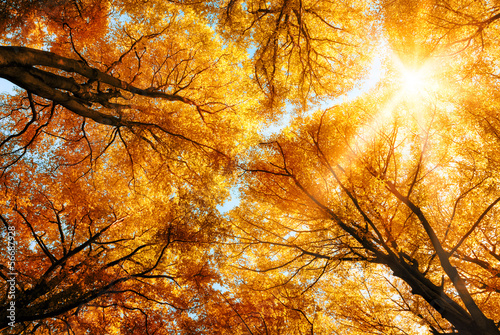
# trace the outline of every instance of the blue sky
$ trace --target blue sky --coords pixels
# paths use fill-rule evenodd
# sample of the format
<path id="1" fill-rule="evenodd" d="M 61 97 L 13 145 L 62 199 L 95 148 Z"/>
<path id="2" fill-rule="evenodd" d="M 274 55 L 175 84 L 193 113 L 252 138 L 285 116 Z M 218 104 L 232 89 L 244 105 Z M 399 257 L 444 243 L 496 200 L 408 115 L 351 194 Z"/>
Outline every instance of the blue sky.
<path id="1" fill-rule="evenodd" d="M 0 93 L 12 93 L 15 86 L 16 85 L 14 85 L 8 81 L 4 79 L 0 78 Z"/>

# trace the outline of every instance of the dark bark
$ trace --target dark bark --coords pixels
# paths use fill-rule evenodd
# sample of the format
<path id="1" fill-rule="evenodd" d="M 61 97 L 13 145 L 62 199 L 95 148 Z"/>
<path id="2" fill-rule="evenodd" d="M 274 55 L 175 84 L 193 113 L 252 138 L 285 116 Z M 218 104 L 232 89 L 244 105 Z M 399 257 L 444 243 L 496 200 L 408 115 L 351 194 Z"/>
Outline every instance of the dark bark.
<path id="1" fill-rule="evenodd" d="M 81 116 L 102 124 L 116 126 L 134 126 L 134 122 L 122 119 L 120 115 L 121 110 L 131 107 L 127 105 L 110 101 L 114 98 L 123 97 L 122 92 L 126 92 L 152 98 L 158 98 L 174 102 L 181 102 L 195 107 L 199 113 L 207 112 L 190 99 L 176 94 L 170 94 L 160 91 L 153 87 L 145 89 L 139 88 L 92 67 L 81 61 L 60 56 L 54 53 L 23 47 L 0 46 L 0 77 L 5 79 L 34 94 L 54 102 Z M 37 67 L 44 67 L 65 72 L 67 76 L 62 76 Z M 86 82 L 77 83 L 72 77 L 75 73 L 86 78 Z M 103 86 L 107 86 L 106 91 L 94 89 L 92 83 L 99 82 Z M 109 113 L 101 112 L 102 107 L 109 109 Z M 98 105 L 96 109 L 92 107 Z"/>

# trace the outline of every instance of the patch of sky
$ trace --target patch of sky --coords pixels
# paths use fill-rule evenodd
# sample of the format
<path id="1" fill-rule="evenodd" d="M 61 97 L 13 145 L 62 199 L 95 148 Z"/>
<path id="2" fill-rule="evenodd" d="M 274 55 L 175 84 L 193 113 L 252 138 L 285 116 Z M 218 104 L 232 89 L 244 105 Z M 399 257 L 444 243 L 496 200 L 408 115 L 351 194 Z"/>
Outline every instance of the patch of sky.
<path id="1" fill-rule="evenodd" d="M 382 62 L 384 58 L 384 55 L 378 55 L 373 61 L 367 76 L 360 80 L 358 84 L 351 90 L 345 94 L 334 99 L 329 99 L 318 105 L 319 109 L 327 109 L 331 107 L 352 101 L 373 89 L 383 76 Z M 261 131 L 262 136 L 267 137 L 277 134 L 289 125 L 293 119 L 294 113 L 292 104 L 288 103 L 285 108 L 285 112 L 280 119 Z M 311 108 L 310 114 L 318 109 Z"/>
<path id="2" fill-rule="evenodd" d="M 298 234 L 296 231 L 291 231 L 288 233 L 284 236 L 283 235 L 283 240 L 287 240 L 295 238 Z"/>
<path id="3" fill-rule="evenodd" d="M 218 283 L 216 283 L 212 285 L 212 288 L 222 293 L 229 292 L 229 289 Z"/>
<path id="4" fill-rule="evenodd" d="M 12 95 L 15 94 L 15 88 L 17 88 L 18 87 L 6 79 L 0 78 L 0 93 L 3 94 L 8 94 Z"/>
<path id="5" fill-rule="evenodd" d="M 235 184 L 230 190 L 230 196 L 228 200 L 227 200 L 222 204 L 217 205 L 217 209 L 218 209 L 220 213 L 225 214 L 239 205 L 241 199 L 240 198 L 239 186 Z"/>
<path id="6" fill-rule="evenodd" d="M 326 109 L 347 102 L 352 101 L 373 89 L 377 84 L 383 75 L 382 62 L 384 56 L 379 54 L 374 60 L 371 65 L 367 76 L 361 80 L 354 88 L 347 93 L 335 99 L 328 100 L 322 103 L 320 106 L 321 109 Z"/>
<path id="7" fill-rule="evenodd" d="M 37 250 L 37 245 L 38 245 L 36 241 L 37 240 L 32 240 L 34 241 L 31 241 L 28 247 L 28 249 L 34 252 Z"/>
<path id="8" fill-rule="evenodd" d="M 257 50 L 257 45 L 253 44 L 248 48 L 247 47 L 247 52 L 249 57 L 252 58 L 253 58 Z"/>
<path id="9" fill-rule="evenodd" d="M 114 20 L 116 20 L 115 24 L 116 23 L 128 23 L 132 22 L 132 17 L 127 13 L 121 13 L 118 15 L 113 17 Z"/>

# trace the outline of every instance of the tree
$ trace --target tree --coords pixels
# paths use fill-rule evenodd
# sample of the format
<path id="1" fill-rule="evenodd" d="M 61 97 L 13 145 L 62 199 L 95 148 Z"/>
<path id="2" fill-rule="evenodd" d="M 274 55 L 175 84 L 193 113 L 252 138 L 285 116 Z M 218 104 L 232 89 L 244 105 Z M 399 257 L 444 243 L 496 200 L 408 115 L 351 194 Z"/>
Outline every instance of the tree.
<path id="1" fill-rule="evenodd" d="M 498 78 L 498 7 L 487 1 L 358 1 L 340 2 L 297 0 L 267 1 L 128 1 L 92 0 L 4 4 L 1 18 L 0 75 L 20 87 L 15 95 L 6 95 L 1 108 L 0 157 L 0 217 L 5 238 L 1 254 L 0 328 L 7 333 L 100 333 L 369 334 L 500 334 L 500 266 L 498 216 Z M 322 104 L 351 91 L 366 76 L 374 62 L 382 63 L 378 84 L 365 95 L 326 107 Z M 286 111 L 294 115 L 291 124 L 274 135 L 263 135 L 263 130 Z M 237 207 L 225 214 L 217 210 L 237 184 L 242 198 Z M 15 302 L 15 325 L 8 324 L 11 304 Z M 9 243 L 15 239 L 15 262 L 11 261 Z"/>
<path id="2" fill-rule="evenodd" d="M 491 320 L 496 320 L 498 259 L 494 234 L 489 227 L 495 215 L 495 206 L 500 200 L 492 187 L 496 177 L 477 168 L 479 157 L 471 154 L 472 148 L 463 146 L 468 139 L 456 140 L 466 129 L 458 129 L 456 119 L 451 120 L 445 112 L 437 110 L 422 125 L 416 123 L 404 106 L 392 116 L 387 126 L 373 125 L 373 114 L 359 101 L 348 110 L 337 108 L 317 114 L 306 126 L 301 122 L 268 144 L 255 155 L 269 157 L 246 168 L 249 181 L 248 204 L 235 213 L 234 225 L 239 231 L 240 247 L 239 268 L 257 272 L 252 286 L 257 290 L 280 287 L 287 291 L 291 289 L 291 282 L 300 282 L 294 292 L 294 299 L 311 290 L 330 293 L 320 303 L 336 307 L 324 313 L 336 318 L 340 315 L 349 326 L 382 333 L 396 333 L 406 323 L 415 323 L 415 315 L 433 329 L 456 330 L 461 334 L 487 333 L 496 334 L 498 326 Z M 371 297 L 365 306 L 366 295 L 360 295 L 352 302 L 357 308 L 333 303 L 342 297 L 352 296 L 351 276 L 356 274 L 355 287 Z M 384 313 L 411 312 L 414 316 L 403 313 L 397 318 L 381 318 L 376 309 Z M 371 291 L 389 292 L 386 296 L 392 303 L 382 301 Z M 322 313 L 310 311 L 309 318 L 323 318 Z M 482 206 L 475 205 L 473 194 L 482 198 Z M 450 129 L 446 136 L 436 130 Z"/>
<path id="3" fill-rule="evenodd" d="M 291 302 L 313 290 L 325 300 L 311 304 L 306 312 L 308 320 L 324 320 L 326 315 L 334 326 L 330 331 L 357 333 L 419 333 L 418 324 L 424 324 L 435 334 L 498 334 L 498 238 L 495 220 L 498 201 L 495 149 L 498 136 L 494 93 L 496 81 L 489 82 L 496 71 L 485 60 L 495 52 L 493 40 L 477 44 L 478 35 L 495 19 L 495 9 L 489 9 L 491 19 L 472 19 L 472 14 L 460 13 L 477 24 L 439 25 L 448 18 L 430 11 L 448 9 L 450 15 L 460 15 L 459 11 L 451 10 L 459 4 L 401 2 L 391 2 L 383 7 L 387 34 L 397 57 L 390 59 L 385 77 L 370 96 L 314 113 L 307 121 L 299 117 L 291 126 L 256 149 L 246 165 L 245 205 L 234 212 L 233 226 L 240 231 L 235 238 L 241 241 L 237 262 L 240 269 L 255 272 L 248 285 L 256 290 L 282 288 L 283 293 L 295 289 Z M 452 31 L 468 26 L 478 30 L 458 40 L 447 41 Z M 415 70 L 412 85 L 393 80 Z M 352 281 L 361 295 L 352 295 Z M 460 53 L 456 54 L 456 44 L 462 44 Z M 469 69 L 464 73 L 455 70 L 460 67 Z M 326 304 L 330 310 L 320 310 Z M 405 15 L 414 19 L 406 22 Z M 441 62 L 438 69 L 435 58 Z M 433 35 L 420 33 L 432 31 Z"/>
<path id="4" fill-rule="evenodd" d="M 3 248 L 1 328 L 8 332 L 23 333 L 55 331 L 86 332 L 156 333 L 180 329 L 196 307 L 203 304 L 212 290 L 209 285 L 217 279 L 214 257 L 218 250 L 213 244 L 223 230 L 215 208 L 228 194 L 227 185 L 231 182 L 234 157 L 252 138 L 252 125 L 238 119 L 252 112 L 253 102 L 236 89 L 246 85 L 245 61 L 231 45 L 214 36 L 213 31 L 186 9 L 180 13 L 179 6 L 166 4 L 158 17 L 137 15 L 127 20 L 124 14 L 132 15 L 141 8 L 126 8 L 127 4 L 62 2 L 52 8 L 25 7 L 25 13 L 38 20 L 39 27 L 15 27 L 16 20 L 5 24 L 8 33 L 5 43 L 24 46 L 1 46 L 1 76 L 17 84 L 23 91 L 8 97 L 2 107 L 1 163 L 2 227 L 6 233 L 15 227 L 15 299 L 7 295 L 11 271 L 7 266 L 7 245 Z M 7 309 L 15 301 L 15 326 L 10 328 Z M 117 14 L 111 6 L 123 4 Z M 111 318 L 117 321 L 110 324 L 103 321 Z"/>

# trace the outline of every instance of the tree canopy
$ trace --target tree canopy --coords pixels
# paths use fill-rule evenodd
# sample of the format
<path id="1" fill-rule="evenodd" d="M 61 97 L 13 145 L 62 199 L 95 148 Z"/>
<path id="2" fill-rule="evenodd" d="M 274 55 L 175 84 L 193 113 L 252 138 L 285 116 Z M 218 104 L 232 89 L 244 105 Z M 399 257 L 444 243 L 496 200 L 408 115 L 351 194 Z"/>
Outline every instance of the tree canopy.
<path id="1" fill-rule="evenodd" d="M 28 1 L 0 2 L 0 77 L 17 86 L 0 97 L 0 330 L 6 334 L 480 334 L 500 334 L 500 61 L 500 8 L 495 1 L 429 0 L 424 1 L 230 0 L 191 1 L 123 0 Z"/>

